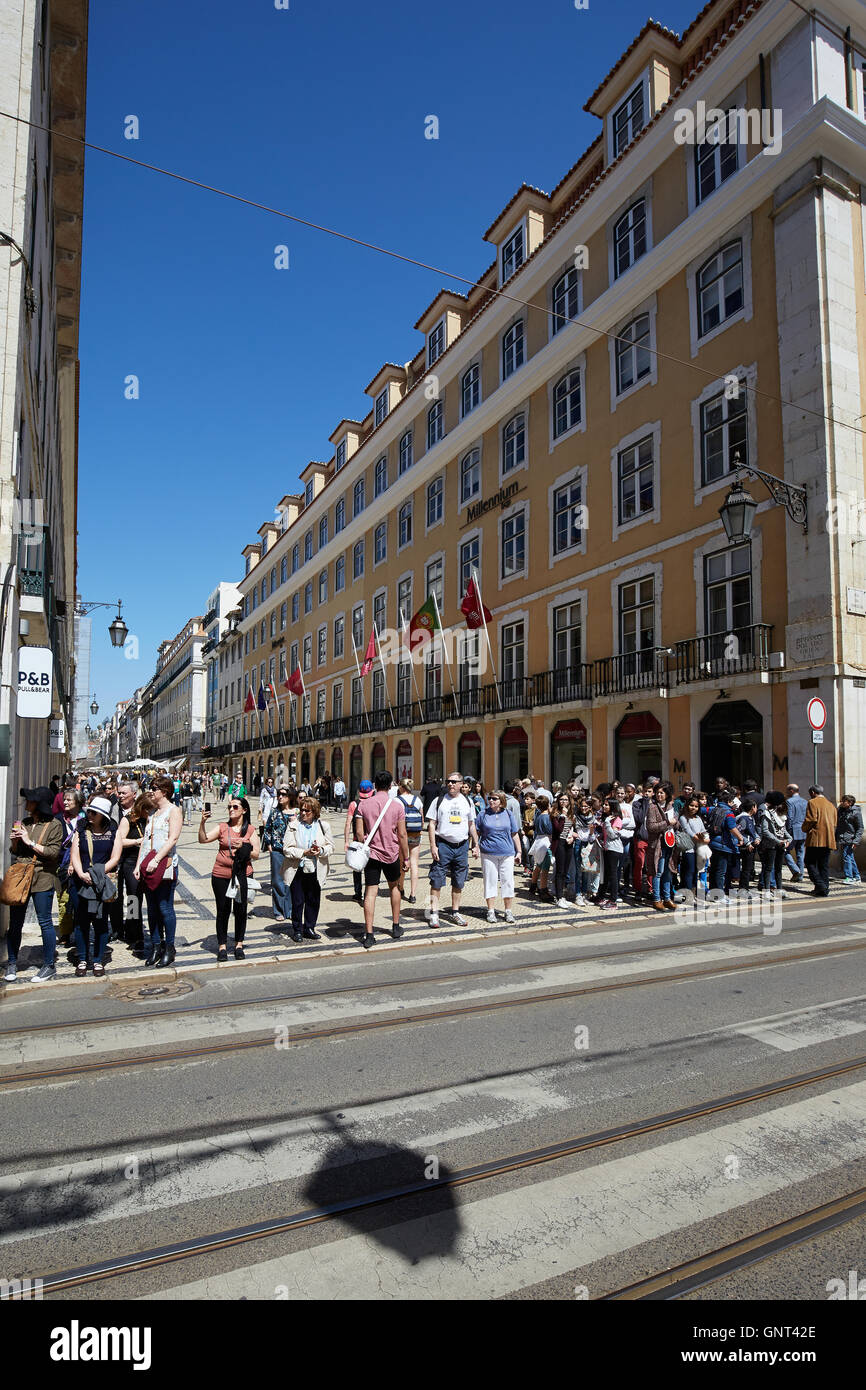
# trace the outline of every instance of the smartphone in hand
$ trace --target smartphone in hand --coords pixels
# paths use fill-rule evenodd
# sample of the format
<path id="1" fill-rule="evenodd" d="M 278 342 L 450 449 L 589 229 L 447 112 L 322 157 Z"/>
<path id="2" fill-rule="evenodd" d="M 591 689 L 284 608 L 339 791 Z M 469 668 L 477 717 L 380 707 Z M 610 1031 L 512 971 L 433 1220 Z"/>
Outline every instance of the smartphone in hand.
<path id="1" fill-rule="evenodd" d="M 204 809 L 207 813 L 211 813 L 211 803 L 206 801 L 204 804 Z"/>

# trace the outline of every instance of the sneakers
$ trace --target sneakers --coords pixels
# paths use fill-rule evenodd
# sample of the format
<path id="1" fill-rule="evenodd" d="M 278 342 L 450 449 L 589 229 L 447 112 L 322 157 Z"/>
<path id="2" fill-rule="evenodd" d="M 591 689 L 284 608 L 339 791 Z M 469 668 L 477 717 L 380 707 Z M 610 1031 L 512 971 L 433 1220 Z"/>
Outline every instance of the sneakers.
<path id="1" fill-rule="evenodd" d="M 566 909 L 570 906 L 568 902 L 564 897 L 556 900 L 556 906 L 561 909 Z"/>
<path id="2" fill-rule="evenodd" d="M 402 927 L 399 923 L 392 923 L 392 939 L 397 940 L 401 939 L 404 935 L 404 931 Z"/>
<path id="3" fill-rule="evenodd" d="M 416 904 L 416 895 L 411 895 L 407 900 L 410 905 Z"/>
<path id="4" fill-rule="evenodd" d="M 466 927 L 468 924 L 468 920 L 459 912 L 453 911 L 451 915 L 453 920 L 458 927 Z M 494 919 L 495 921 L 495 914 Z"/>
<path id="5" fill-rule="evenodd" d="M 515 924 L 516 919 L 515 918 L 513 912 L 509 910 L 505 912 L 505 923 L 511 925 Z"/>
<path id="6" fill-rule="evenodd" d="M 494 910 L 488 910 L 486 916 L 486 920 L 488 924 L 497 924 L 497 919 L 496 914 Z"/>
<path id="7" fill-rule="evenodd" d="M 586 901 L 582 894 L 577 894 L 574 901 L 574 907 L 586 907 L 587 905 Z"/>
<path id="8" fill-rule="evenodd" d="M 32 978 L 31 983 L 42 983 L 56 978 L 56 971 L 55 966 L 43 965 L 37 973 Z"/>
<path id="9" fill-rule="evenodd" d="M 17 964 L 8 963 L 4 976 L 4 982 L 15 982 L 17 979 Z"/>
<path id="10" fill-rule="evenodd" d="M 430 928 L 439 928 L 440 924 L 438 913 L 431 912 L 428 919 Z"/>

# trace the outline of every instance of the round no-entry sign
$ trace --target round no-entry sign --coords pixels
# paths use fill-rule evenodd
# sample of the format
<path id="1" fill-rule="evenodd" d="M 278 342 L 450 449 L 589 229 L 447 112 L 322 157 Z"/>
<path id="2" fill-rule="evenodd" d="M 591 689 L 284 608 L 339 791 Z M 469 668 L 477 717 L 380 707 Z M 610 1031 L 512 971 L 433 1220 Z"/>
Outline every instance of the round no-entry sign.
<path id="1" fill-rule="evenodd" d="M 817 697 L 814 697 L 808 701 L 806 710 L 808 722 L 813 730 L 819 731 L 823 729 L 826 723 L 827 714 L 826 707 L 821 699 Z"/>

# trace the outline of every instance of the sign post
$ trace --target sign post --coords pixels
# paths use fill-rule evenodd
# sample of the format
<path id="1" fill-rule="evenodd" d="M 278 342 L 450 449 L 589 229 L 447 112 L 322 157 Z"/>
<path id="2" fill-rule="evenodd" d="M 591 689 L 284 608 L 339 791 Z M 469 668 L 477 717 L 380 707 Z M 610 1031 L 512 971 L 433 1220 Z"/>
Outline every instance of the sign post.
<path id="1" fill-rule="evenodd" d="M 827 717 L 827 711 L 824 702 L 818 697 L 813 697 L 807 703 L 806 711 L 809 724 L 812 730 L 813 756 L 813 785 L 818 785 L 818 746 L 823 743 L 824 736 L 823 732 Z"/>

